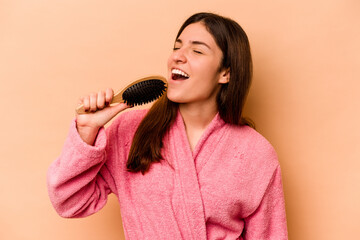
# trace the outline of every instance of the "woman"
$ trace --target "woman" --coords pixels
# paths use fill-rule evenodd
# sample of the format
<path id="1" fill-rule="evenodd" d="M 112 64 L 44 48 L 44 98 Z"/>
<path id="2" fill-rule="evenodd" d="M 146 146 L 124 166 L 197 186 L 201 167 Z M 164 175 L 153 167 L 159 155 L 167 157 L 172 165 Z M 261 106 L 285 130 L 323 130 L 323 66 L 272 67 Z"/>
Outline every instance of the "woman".
<path id="1" fill-rule="evenodd" d="M 210 13 L 199 13 L 190 17 L 180 29 L 175 42 L 173 52 L 168 59 L 168 93 L 155 103 L 149 111 L 145 110 L 128 111 L 119 115 L 107 130 L 102 127 L 120 112 L 129 107 L 125 104 L 108 106 L 114 93 L 111 89 L 84 97 L 81 101 L 90 114 L 78 115 L 72 125 L 61 156 L 50 166 L 48 174 L 48 186 L 50 198 L 57 212 L 64 217 L 83 217 L 95 213 L 105 205 L 109 193 L 118 195 L 126 239 L 287 239 L 286 219 L 280 169 L 276 154 L 270 143 L 254 130 L 242 116 L 242 109 L 250 84 L 252 70 L 250 48 L 246 34 L 238 24 L 232 20 Z"/>

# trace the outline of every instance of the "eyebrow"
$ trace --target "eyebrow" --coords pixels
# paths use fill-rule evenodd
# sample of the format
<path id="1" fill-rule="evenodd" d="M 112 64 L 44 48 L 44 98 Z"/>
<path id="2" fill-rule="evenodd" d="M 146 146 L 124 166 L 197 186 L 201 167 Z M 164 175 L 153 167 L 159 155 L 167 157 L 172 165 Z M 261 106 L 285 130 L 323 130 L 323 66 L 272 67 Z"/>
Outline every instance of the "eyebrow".
<path id="1" fill-rule="evenodd" d="M 198 41 L 190 41 L 191 44 L 196 45 L 202 45 L 210 49 L 211 50 L 210 46 L 204 42 Z M 174 42 L 181 43 L 182 44 L 183 43 L 181 39 L 178 39 Z"/>

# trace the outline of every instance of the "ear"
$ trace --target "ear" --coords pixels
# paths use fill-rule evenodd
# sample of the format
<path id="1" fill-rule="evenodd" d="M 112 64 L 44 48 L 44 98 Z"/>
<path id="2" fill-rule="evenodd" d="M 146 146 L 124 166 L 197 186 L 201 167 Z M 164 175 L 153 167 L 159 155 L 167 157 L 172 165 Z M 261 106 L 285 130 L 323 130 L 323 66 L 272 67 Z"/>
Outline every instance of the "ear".
<path id="1" fill-rule="evenodd" d="M 226 68 L 228 69 L 221 70 L 220 75 L 220 77 L 218 81 L 219 84 L 225 84 L 229 82 L 230 78 L 230 68 Z"/>

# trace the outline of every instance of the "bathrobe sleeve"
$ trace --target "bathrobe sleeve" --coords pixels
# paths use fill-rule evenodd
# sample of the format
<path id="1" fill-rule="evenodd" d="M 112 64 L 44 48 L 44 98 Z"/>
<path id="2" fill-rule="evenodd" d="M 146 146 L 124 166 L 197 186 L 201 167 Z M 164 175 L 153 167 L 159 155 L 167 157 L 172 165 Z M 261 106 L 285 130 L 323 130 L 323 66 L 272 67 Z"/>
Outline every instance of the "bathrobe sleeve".
<path id="1" fill-rule="evenodd" d="M 287 230 L 285 208 L 283 189 L 282 185 L 281 176 L 281 171 L 279 165 L 275 170 L 261 202 L 257 209 L 249 216 L 245 220 L 245 233 L 244 240 L 288 240 Z"/>
<path id="2" fill-rule="evenodd" d="M 101 127 L 93 147 L 83 142 L 76 129 L 76 122 L 73 121 L 70 128 L 69 134 L 66 140 L 60 157 L 55 160 L 48 169 L 47 180 L 49 197 L 55 209 L 60 216 L 65 217 L 84 217 L 93 214 L 102 208 L 105 204 L 107 200 L 107 195 L 114 190 L 114 183 L 110 174 L 105 164 L 105 150 L 107 138 L 105 133 L 105 129 Z"/>

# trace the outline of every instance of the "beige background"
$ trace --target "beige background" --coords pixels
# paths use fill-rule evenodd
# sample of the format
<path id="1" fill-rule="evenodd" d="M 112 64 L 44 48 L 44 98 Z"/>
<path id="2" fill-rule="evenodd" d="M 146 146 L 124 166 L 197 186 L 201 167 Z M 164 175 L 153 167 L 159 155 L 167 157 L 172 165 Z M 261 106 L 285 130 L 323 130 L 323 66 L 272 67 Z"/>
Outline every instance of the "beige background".
<path id="1" fill-rule="evenodd" d="M 179 27 L 186 18 L 197 11 L 211 11 L 231 17 L 240 23 L 248 34 L 251 42 L 254 64 L 254 80 L 246 107 L 246 114 L 254 119 L 260 132 L 271 141 L 278 153 L 282 168 L 288 221 L 289 238 L 293 240 L 346 239 L 358 239 L 360 232 L 360 116 L 359 112 L 360 102 L 358 91 L 360 87 L 360 4 L 359 0 L 246 1 L 232 0 L 213 1 L 205 0 L 199 1 L 187 0 L 179 1 L 157 0 L 149 1 L 41 0 L 0 0 L 0 98 L 1 102 L 0 183 L 0 239 L 32 240 L 45 239 L 123 239 L 119 207 L 114 196 L 110 197 L 108 205 L 100 212 L 85 219 L 63 219 L 56 215 L 48 199 L 45 180 L 47 168 L 60 152 L 78 99 L 81 95 L 108 87 L 120 89 L 135 79 L 151 74 L 166 74 L 166 60 L 171 51 L 174 38 Z"/>

